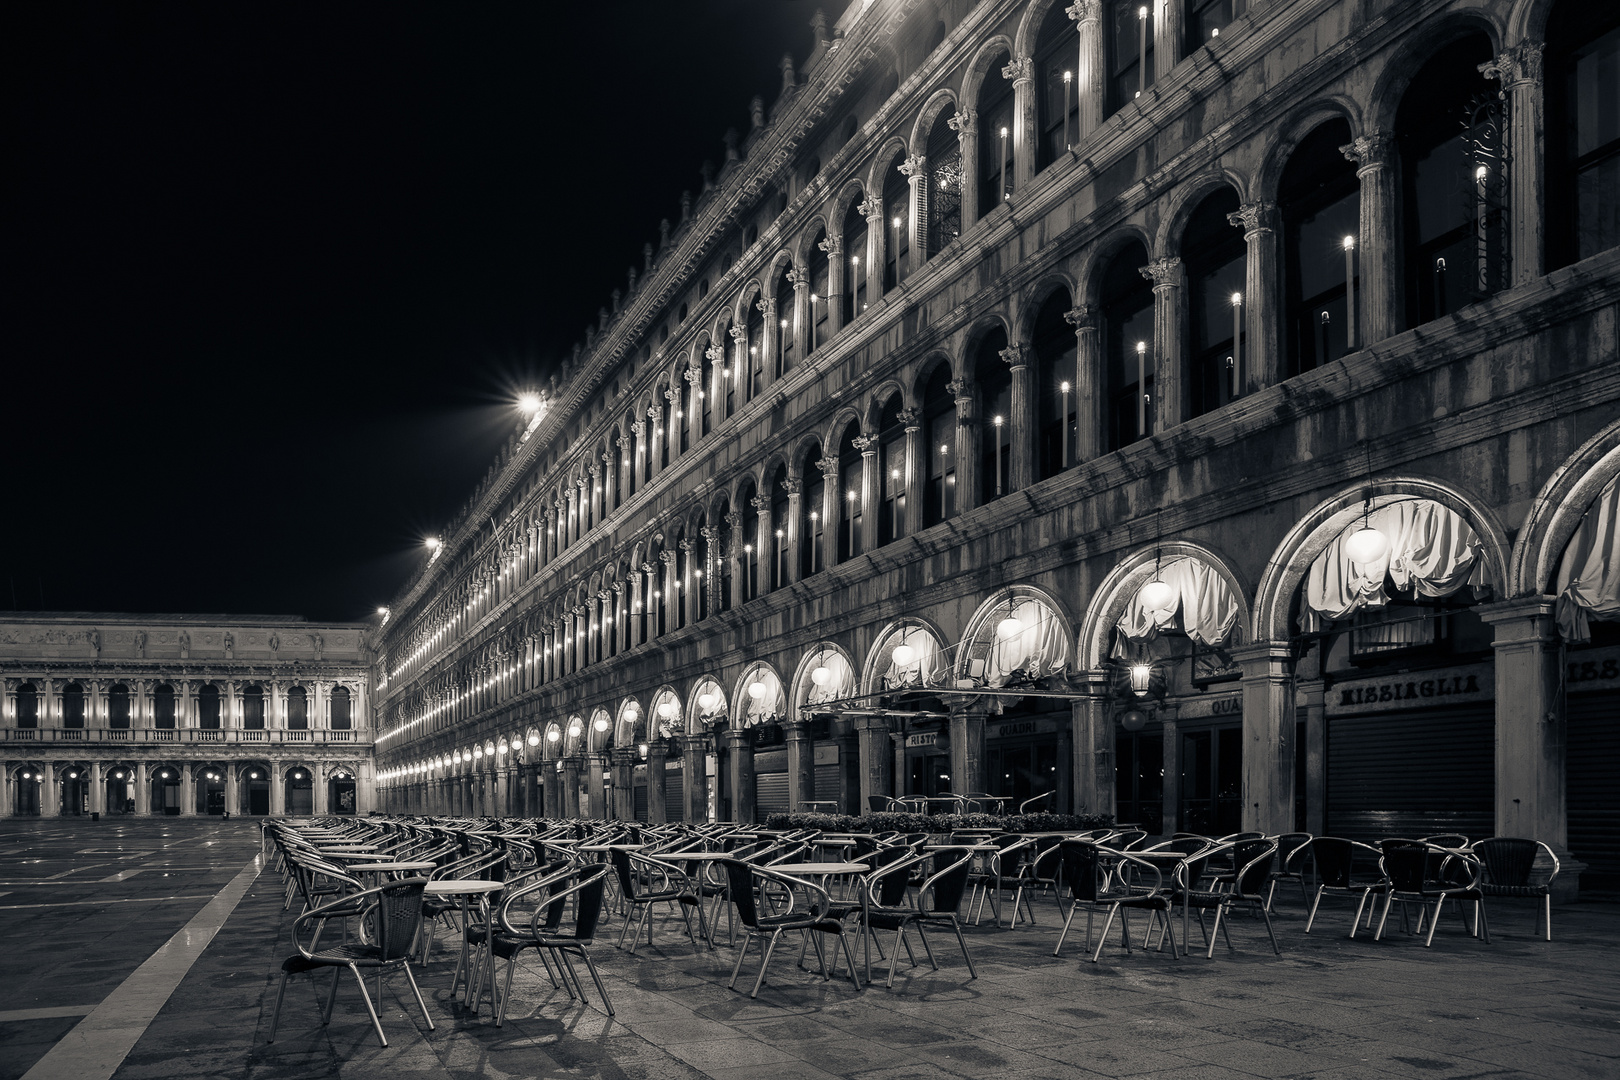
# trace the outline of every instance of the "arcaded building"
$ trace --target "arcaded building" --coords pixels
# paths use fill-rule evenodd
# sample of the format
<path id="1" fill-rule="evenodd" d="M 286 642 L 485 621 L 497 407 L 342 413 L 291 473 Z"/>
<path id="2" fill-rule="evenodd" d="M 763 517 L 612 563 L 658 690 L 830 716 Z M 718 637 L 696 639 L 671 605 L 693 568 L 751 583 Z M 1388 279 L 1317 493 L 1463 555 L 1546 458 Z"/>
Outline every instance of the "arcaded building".
<path id="1" fill-rule="evenodd" d="M 569 362 L 390 608 L 376 662 L 378 807 L 403 812 L 743 820 L 810 805 L 854 811 L 915 795 L 1114 814 L 1160 833 L 1304 830 L 1343 836 L 1521 834 L 1546 840 L 1575 872 L 1620 874 L 1620 820 L 1610 779 L 1620 767 L 1620 362 L 1620 7 L 1563 0 L 1153 0 L 855 0 L 834 27 L 817 22 L 808 59 L 783 58 L 781 95 L 723 145 L 724 160 L 606 299 Z"/>
<path id="2" fill-rule="evenodd" d="M 360 624 L 311 624 L 299 618 L 264 616 L 11 613 L 0 616 L 0 674 L 4 692 L 0 755 L 4 760 L 0 813 L 27 816 L 114 814 L 154 815 L 364 813 L 373 808 L 370 628 Z"/>

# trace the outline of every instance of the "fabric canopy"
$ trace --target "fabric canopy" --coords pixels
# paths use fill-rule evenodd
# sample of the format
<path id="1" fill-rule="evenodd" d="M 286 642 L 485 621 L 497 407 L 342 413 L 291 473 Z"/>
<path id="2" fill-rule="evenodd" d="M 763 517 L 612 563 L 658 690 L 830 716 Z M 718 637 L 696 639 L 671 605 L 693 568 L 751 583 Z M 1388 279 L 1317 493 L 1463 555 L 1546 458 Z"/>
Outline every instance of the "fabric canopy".
<path id="1" fill-rule="evenodd" d="M 1384 588 L 1386 573 L 1397 589 L 1430 598 L 1450 596 L 1465 586 L 1487 586 L 1482 542 L 1472 528 L 1455 512 L 1429 499 L 1406 499 L 1377 508 L 1366 517 L 1366 524 L 1382 533 L 1388 542 L 1384 555 L 1364 565 L 1352 561 L 1344 549 L 1348 538 L 1363 527 L 1362 518 L 1345 528 L 1313 562 L 1306 576 L 1306 593 L 1302 621 L 1305 632 L 1319 631 L 1322 620 L 1343 620 L 1363 608 L 1384 606 L 1391 598 Z"/>
<path id="2" fill-rule="evenodd" d="M 1216 646 L 1234 643 L 1241 634 L 1239 602 L 1223 578 L 1208 563 L 1185 557 L 1159 567 L 1157 578 L 1170 587 L 1173 597 L 1165 608 L 1150 610 L 1143 602 L 1141 589 L 1131 600 L 1117 624 L 1120 640 L 1138 645 L 1153 641 L 1162 630 L 1180 630 L 1199 645 Z"/>
<path id="3" fill-rule="evenodd" d="M 1588 509 L 1567 548 L 1558 569 L 1556 581 L 1556 622 L 1565 641 L 1584 642 L 1590 640 L 1589 619 L 1611 620 L 1620 617 L 1620 476 L 1608 483 Z"/>
<path id="4" fill-rule="evenodd" d="M 946 679 L 945 657 L 933 635 L 921 626 L 913 625 L 906 627 L 884 645 L 890 654 L 888 665 L 880 670 L 880 676 L 890 688 L 911 684 L 930 686 L 943 685 Z M 893 661 L 893 650 L 902 645 L 910 646 L 916 655 L 910 664 L 902 666 Z"/>
<path id="5" fill-rule="evenodd" d="M 1002 687 L 1014 672 L 1023 672 L 1031 681 L 1061 672 L 1066 667 L 1068 652 L 1068 634 L 1060 617 L 1045 604 L 1030 596 L 1017 598 L 1005 615 L 997 615 L 985 621 L 982 633 L 991 639 L 985 671 L 987 686 Z M 999 622 L 1008 617 L 1018 618 L 1024 629 L 1009 637 L 1001 635 Z"/>

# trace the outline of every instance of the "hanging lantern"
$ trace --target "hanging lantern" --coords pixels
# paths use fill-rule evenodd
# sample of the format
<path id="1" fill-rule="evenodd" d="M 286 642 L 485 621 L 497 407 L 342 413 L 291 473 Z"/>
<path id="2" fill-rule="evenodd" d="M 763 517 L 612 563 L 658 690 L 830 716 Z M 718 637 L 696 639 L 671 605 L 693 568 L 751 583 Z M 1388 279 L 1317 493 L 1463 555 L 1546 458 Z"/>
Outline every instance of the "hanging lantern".
<path id="1" fill-rule="evenodd" d="M 698 703 L 701 710 L 706 713 L 712 710 L 716 702 L 716 695 L 706 692 L 698 697 Z M 667 702 L 660 706 L 660 714 L 667 719 L 673 711 L 673 705 Z"/>
<path id="2" fill-rule="evenodd" d="M 1137 732 L 1143 729 L 1147 723 L 1148 717 L 1144 711 L 1132 708 L 1121 714 L 1120 719 L 1121 726 L 1128 732 Z"/>
<path id="3" fill-rule="evenodd" d="M 763 682 L 757 681 L 749 685 L 748 691 L 749 695 L 756 701 L 762 700 L 765 696 L 767 692 L 767 688 Z"/>
<path id="4" fill-rule="evenodd" d="M 1140 662 L 1131 665 L 1129 669 L 1129 677 L 1131 690 L 1137 695 L 1142 696 L 1146 695 L 1149 690 L 1153 671 L 1151 663 Z"/>
<path id="5" fill-rule="evenodd" d="M 1010 615 L 999 622 L 997 629 L 998 634 L 1005 639 L 1010 639 L 1016 637 L 1024 631 L 1024 624 L 1015 616 Z"/>
<path id="6" fill-rule="evenodd" d="M 1352 562 L 1364 565 L 1375 562 L 1386 554 L 1389 548 L 1388 538 L 1379 530 L 1370 526 L 1364 517 L 1363 526 L 1346 539 L 1344 549 L 1347 556 Z"/>
<path id="7" fill-rule="evenodd" d="M 598 716 L 593 724 L 593 728 L 599 733 L 606 732 L 610 726 L 609 722 L 605 716 Z"/>
<path id="8" fill-rule="evenodd" d="M 582 729 L 579 722 L 576 720 L 571 722 L 568 731 L 569 738 L 577 738 L 580 734 Z"/>
<path id="9" fill-rule="evenodd" d="M 1147 583 L 1139 592 L 1139 600 L 1143 607 L 1149 611 L 1161 611 L 1170 607 L 1175 599 L 1175 590 L 1156 576 L 1154 580 Z"/>
<path id="10" fill-rule="evenodd" d="M 648 743 L 643 742 L 638 745 L 639 755 L 643 758 L 647 757 L 651 748 Z"/>
<path id="11" fill-rule="evenodd" d="M 554 727 L 547 730 L 546 737 L 548 741 L 554 743 L 560 740 L 560 732 Z"/>
<path id="12" fill-rule="evenodd" d="M 893 663 L 899 667 L 906 667 L 912 664 L 916 658 L 916 650 L 909 645 L 901 644 L 894 649 L 892 655 Z"/>
<path id="13" fill-rule="evenodd" d="M 540 741 L 538 734 L 531 732 L 527 737 L 527 743 L 531 746 L 537 746 Z"/>
<path id="14" fill-rule="evenodd" d="M 831 677 L 831 672 L 826 666 L 818 666 L 810 673 L 811 681 L 817 686 L 825 686 Z"/>
<path id="15" fill-rule="evenodd" d="M 658 710 L 660 717 L 667 720 L 673 717 L 675 710 L 675 706 L 673 702 L 665 701 L 658 706 Z M 699 699 L 700 705 L 703 705 L 704 699 L 709 695 L 705 695 Z"/>

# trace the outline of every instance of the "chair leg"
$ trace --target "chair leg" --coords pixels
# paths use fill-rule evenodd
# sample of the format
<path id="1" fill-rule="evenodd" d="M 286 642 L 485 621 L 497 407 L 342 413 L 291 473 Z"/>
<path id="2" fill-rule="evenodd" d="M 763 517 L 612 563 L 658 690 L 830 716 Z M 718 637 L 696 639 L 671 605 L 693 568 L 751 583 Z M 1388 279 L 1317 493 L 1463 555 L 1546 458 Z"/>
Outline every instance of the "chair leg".
<path id="1" fill-rule="evenodd" d="M 504 988 L 499 1005 L 496 1011 L 496 1028 L 503 1027 L 505 1013 L 509 1002 L 512 974 L 515 966 L 516 952 L 509 958 L 504 978 Z"/>
<path id="2" fill-rule="evenodd" d="M 325 1005 L 321 1012 L 322 1026 L 329 1025 L 335 1002 L 335 998 L 341 969 L 335 966 L 332 969 L 332 975 Z"/>
<path id="3" fill-rule="evenodd" d="M 838 936 L 847 962 L 849 966 L 851 979 L 857 991 L 862 990 L 854 957 L 847 935 L 841 932 Z"/>
<path id="4" fill-rule="evenodd" d="M 356 965 L 351 963 L 348 968 L 354 973 L 368 1011 L 383 1047 L 387 1047 L 387 1041 L 380 1024 L 380 1020 L 370 996 L 365 987 L 363 978 Z"/>
<path id="5" fill-rule="evenodd" d="M 1445 900 L 1441 899 L 1436 901 L 1435 907 L 1432 917 L 1429 922 L 1429 928 L 1425 943 L 1426 947 L 1432 946 L 1432 940 L 1439 921 L 1440 913 L 1440 909 Z M 1421 920 L 1419 928 L 1421 931 Z"/>
<path id="6" fill-rule="evenodd" d="M 1269 911 L 1262 906 L 1261 911 L 1265 921 L 1268 933 L 1276 955 L 1280 955 L 1280 948 L 1275 937 L 1273 926 L 1269 916 Z"/>
<path id="7" fill-rule="evenodd" d="M 970 972 L 970 979 L 976 979 L 976 973 L 959 924 L 956 918 L 952 915 L 950 923 L 956 935 L 964 957 Z"/>
<path id="8" fill-rule="evenodd" d="M 1054 949 L 1053 956 L 1056 957 L 1060 955 L 1062 946 L 1068 932 L 1078 905 L 1077 900 L 1072 903 L 1060 933 L 1060 936 Z"/>
<path id="9" fill-rule="evenodd" d="M 728 989 L 735 989 L 735 984 L 748 951 L 754 939 L 755 935 L 751 929 L 745 929 L 745 937 L 743 945 L 738 954 L 730 982 L 728 984 Z"/>
<path id="10" fill-rule="evenodd" d="M 939 966 L 926 935 L 925 929 L 920 920 L 916 925 L 920 939 L 923 944 L 933 971 L 939 971 Z"/>
<path id="11" fill-rule="evenodd" d="M 750 997 L 755 998 L 765 979 L 769 961 L 781 932 L 777 930 L 772 933 L 770 940 L 766 946 L 758 975 Z"/>
<path id="12" fill-rule="evenodd" d="M 1551 935 L 1551 899 L 1549 890 L 1544 897 L 1545 940 L 1549 942 L 1552 940 Z"/>
<path id="13" fill-rule="evenodd" d="M 1092 963 L 1097 963 L 1112 925 L 1115 915 L 1118 910 L 1118 904 L 1109 908 L 1108 916 L 1098 940 L 1098 944 L 1092 958 Z M 1087 943 L 1089 944 L 1089 925 Z"/>
<path id="14" fill-rule="evenodd" d="M 584 961 L 602 998 L 606 1012 L 610 1017 L 615 1015 L 615 1011 L 612 1005 L 611 1000 L 605 987 L 593 962 L 584 948 L 580 946 L 578 950 L 581 957 Z"/>
<path id="15" fill-rule="evenodd" d="M 434 1023 L 426 1007 L 418 985 L 409 969 L 408 963 L 402 965 L 412 988 L 414 994 L 422 1011 L 429 1030 L 436 1030 Z M 503 998 L 502 1014 L 504 1017 L 504 1000 Z"/>
<path id="16" fill-rule="evenodd" d="M 1212 959 L 1215 942 L 1222 929 L 1223 915 L 1225 908 L 1225 903 L 1218 903 L 1216 907 L 1215 924 L 1215 933 L 1209 935 L 1209 940 L 1206 959 Z M 1228 944 L 1230 949 L 1230 942 L 1228 933 Z"/>
<path id="17" fill-rule="evenodd" d="M 271 1024 L 266 1043 L 273 1043 L 279 1022 L 279 1014 L 281 1010 L 288 978 L 288 973 L 284 971 L 279 986 Z"/>

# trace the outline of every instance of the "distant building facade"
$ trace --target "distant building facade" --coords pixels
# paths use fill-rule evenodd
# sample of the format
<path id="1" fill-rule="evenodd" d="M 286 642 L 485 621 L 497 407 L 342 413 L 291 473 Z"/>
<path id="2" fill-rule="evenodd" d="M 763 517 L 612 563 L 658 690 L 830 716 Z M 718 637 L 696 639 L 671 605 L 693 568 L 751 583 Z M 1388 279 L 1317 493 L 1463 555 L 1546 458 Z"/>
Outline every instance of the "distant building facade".
<path id="1" fill-rule="evenodd" d="M 0 667 L 4 696 L 0 727 L 0 757 L 4 758 L 0 813 L 19 815 L 133 814 L 138 815 L 365 813 L 372 808 L 372 707 L 369 628 L 362 624 L 311 624 L 297 618 L 79 613 L 16 613 L 0 616 Z"/>

